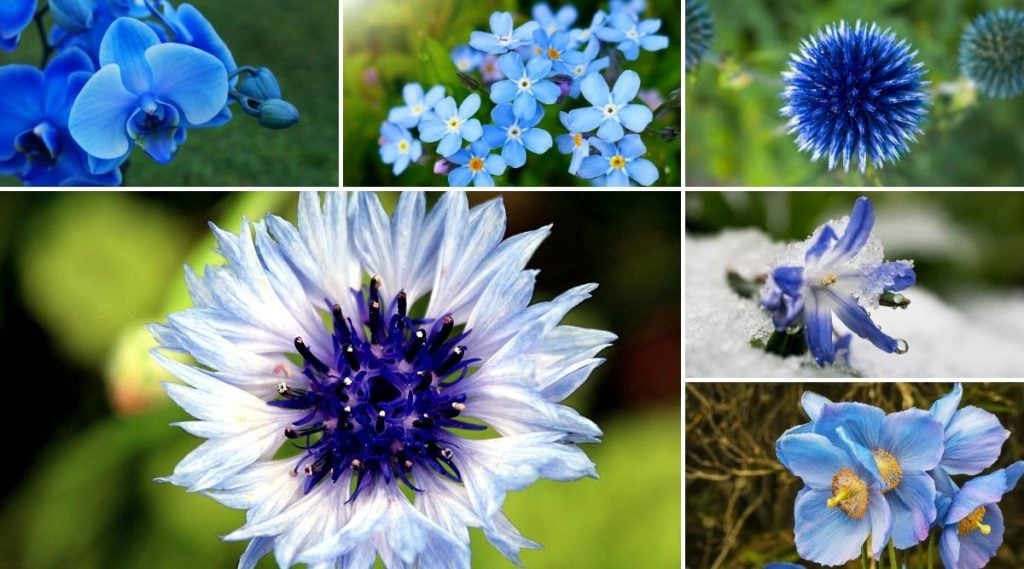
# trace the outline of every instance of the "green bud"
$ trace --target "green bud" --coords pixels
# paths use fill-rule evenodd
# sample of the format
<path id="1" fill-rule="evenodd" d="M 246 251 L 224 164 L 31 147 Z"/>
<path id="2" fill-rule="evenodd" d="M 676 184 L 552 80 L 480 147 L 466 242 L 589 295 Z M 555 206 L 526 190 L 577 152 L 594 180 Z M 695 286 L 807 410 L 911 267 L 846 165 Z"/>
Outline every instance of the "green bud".
<path id="1" fill-rule="evenodd" d="M 271 70 L 265 67 L 260 67 L 253 72 L 247 75 L 239 84 L 238 91 L 246 96 L 260 101 L 264 101 L 272 99 L 281 99 L 282 93 L 279 84 Z"/>
<path id="2" fill-rule="evenodd" d="M 277 98 L 273 98 L 263 102 L 259 109 L 259 124 L 265 128 L 274 129 L 284 129 L 292 126 L 298 122 L 300 117 L 299 111 L 290 103 L 282 99 Z"/>

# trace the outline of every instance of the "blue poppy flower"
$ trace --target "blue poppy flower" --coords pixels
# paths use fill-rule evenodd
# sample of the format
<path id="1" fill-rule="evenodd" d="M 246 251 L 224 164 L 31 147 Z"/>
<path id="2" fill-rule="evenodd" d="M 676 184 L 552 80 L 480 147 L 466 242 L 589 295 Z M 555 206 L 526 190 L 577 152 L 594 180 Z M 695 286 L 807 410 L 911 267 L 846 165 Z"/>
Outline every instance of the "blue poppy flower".
<path id="1" fill-rule="evenodd" d="M 32 23 L 36 8 L 37 0 L 4 0 L 0 5 L 0 49 L 7 51 L 13 51 L 18 45 L 22 31 Z"/>
<path id="2" fill-rule="evenodd" d="M 491 29 L 491 33 L 476 31 L 471 32 L 470 46 L 483 52 L 495 54 L 503 54 L 509 51 L 529 44 L 533 32 L 540 27 L 536 22 L 528 22 L 513 30 L 513 22 L 512 15 L 508 12 L 493 12 L 489 18 Z"/>
<path id="3" fill-rule="evenodd" d="M 583 95 L 593 106 L 589 108 L 570 110 L 571 131 L 586 132 L 596 129 L 599 137 L 610 142 L 616 142 L 624 136 L 623 126 L 633 132 L 642 132 L 653 119 L 653 112 L 643 104 L 630 104 L 640 89 L 640 80 L 638 74 L 631 70 L 626 70 L 617 79 L 614 87 L 610 90 L 603 76 L 595 72 L 590 73 L 580 82 L 580 89 Z"/>
<path id="4" fill-rule="evenodd" d="M 71 135 L 86 152 L 100 160 L 117 163 L 127 157 L 136 142 L 157 162 L 164 164 L 172 160 L 178 147 L 185 139 L 187 128 L 202 125 L 217 117 L 226 104 L 228 92 L 227 72 L 220 60 L 202 50 L 182 44 L 161 44 L 156 34 L 145 23 L 129 18 L 120 18 L 111 25 L 100 47 L 100 69 L 86 84 L 72 107 L 69 122 Z"/>
<path id="5" fill-rule="evenodd" d="M 861 403 L 825 403 L 813 427 L 813 432 L 822 435 L 837 445 L 850 442 L 858 460 L 880 485 L 891 510 L 892 520 L 892 539 L 897 550 L 912 547 L 927 538 L 930 526 L 937 518 L 935 483 L 928 473 L 939 464 L 943 451 L 943 427 L 929 413 L 920 409 L 910 409 L 887 415 L 882 409 Z M 786 459 L 791 461 L 795 458 L 787 453 Z"/>
<path id="6" fill-rule="evenodd" d="M 568 31 L 571 26 L 576 20 L 578 16 L 576 8 L 569 4 L 564 5 L 559 9 L 557 13 L 552 12 L 551 8 L 547 3 L 543 2 L 533 6 L 531 13 L 533 18 L 539 25 L 540 29 L 551 35 L 558 31 Z"/>
<path id="7" fill-rule="evenodd" d="M 452 60 L 458 70 L 459 71 L 468 73 L 477 69 L 483 60 L 484 53 L 467 45 L 459 45 L 454 48 L 451 53 Z"/>
<path id="8" fill-rule="evenodd" d="M 83 51 L 70 49 L 61 53 L 49 63 L 44 71 L 25 65 L 8 65 L 0 67 L 0 83 L 4 86 L 0 96 L 0 173 L 17 175 L 27 185 L 51 186 L 68 185 L 119 185 L 121 181 L 120 171 L 116 169 L 106 174 L 94 175 L 89 171 L 89 157 L 73 140 L 68 129 L 68 117 L 72 103 L 95 69 L 91 60 Z"/>
<path id="9" fill-rule="evenodd" d="M 870 534 L 872 553 L 876 558 L 885 546 L 893 521 L 889 503 L 885 498 L 875 476 L 851 451 L 848 441 L 837 443 L 822 435 L 813 433 L 786 434 L 777 441 L 777 448 L 781 450 L 780 460 L 792 473 L 802 479 L 806 486 L 798 493 L 794 509 L 795 519 L 794 533 L 797 551 L 801 558 L 825 565 L 841 565 L 859 556 L 862 548 Z"/>
<path id="10" fill-rule="evenodd" d="M 490 154 L 491 147 L 482 139 L 473 143 L 466 149 L 462 149 L 447 159 L 461 167 L 452 170 L 448 176 L 449 185 L 453 187 L 465 187 L 471 183 L 479 187 L 490 187 L 494 186 L 493 176 L 504 174 L 507 165 L 501 156 Z"/>
<path id="11" fill-rule="evenodd" d="M 600 43 L 595 41 L 587 44 L 583 52 L 570 50 L 563 53 L 561 61 L 558 66 L 559 70 L 571 76 L 571 85 L 569 96 L 575 99 L 579 96 L 583 79 L 590 74 L 602 71 L 609 66 L 609 57 L 595 58 L 600 48 Z"/>
<path id="12" fill-rule="evenodd" d="M 435 85 L 425 94 L 421 85 L 417 83 L 408 83 L 403 88 L 403 100 L 407 105 L 391 109 L 388 116 L 388 121 L 404 128 L 413 128 L 428 120 L 433 120 L 437 118 L 433 112 L 434 107 L 441 101 L 445 93 L 445 88 L 441 85 Z"/>
<path id="13" fill-rule="evenodd" d="M 609 18 L 608 22 L 611 26 L 601 28 L 596 32 L 599 39 L 606 42 L 616 43 L 618 48 L 624 55 L 626 59 L 632 61 L 638 58 L 641 47 L 648 51 L 658 51 L 668 48 L 668 36 L 654 34 L 661 26 L 661 19 L 651 19 L 638 22 L 626 12 L 620 11 L 612 14 Z"/>
<path id="14" fill-rule="evenodd" d="M 479 139 L 482 134 L 482 128 L 479 120 L 472 118 L 480 106 L 480 96 L 472 92 L 457 109 L 454 99 L 450 96 L 443 99 L 435 106 L 433 116 L 426 117 L 419 126 L 421 140 L 428 142 L 440 141 L 436 152 L 444 157 L 449 157 L 460 149 L 463 140 L 473 142 Z"/>
<path id="15" fill-rule="evenodd" d="M 1017 461 L 1008 467 L 967 481 L 953 496 L 944 520 L 940 542 L 940 555 L 946 569 L 981 569 L 995 556 L 1003 540 L 1004 530 L 1003 516 L 997 504 L 1005 494 L 1015 487 L 1024 471 L 1024 461 Z"/>
<path id="16" fill-rule="evenodd" d="M 945 450 L 939 467 L 952 475 L 961 474 L 976 475 L 993 464 L 998 458 L 1003 444 L 1011 434 L 1000 423 L 997 417 L 989 412 L 974 406 L 968 406 L 958 409 L 962 395 L 962 386 L 958 382 L 952 391 L 935 402 L 929 412 L 944 428 Z"/>
<path id="17" fill-rule="evenodd" d="M 576 175 L 582 162 L 585 157 L 589 156 L 590 150 L 590 145 L 588 140 L 581 132 L 573 132 L 569 124 L 568 112 L 560 112 L 559 116 L 561 124 L 570 132 L 566 134 L 560 135 L 556 138 L 556 143 L 561 154 L 573 154 L 568 171 L 571 174 Z"/>
<path id="18" fill-rule="evenodd" d="M 610 187 L 628 187 L 630 178 L 644 186 L 652 185 L 658 178 L 658 169 L 648 160 L 640 157 L 647 151 L 639 135 L 631 134 L 622 138 L 618 144 L 605 141 L 598 137 L 590 138 L 590 144 L 599 151 L 600 155 L 586 156 L 581 162 L 578 175 L 585 179 L 593 179 L 603 175 L 605 184 Z"/>
<path id="19" fill-rule="evenodd" d="M 493 84 L 490 90 L 490 99 L 497 104 L 512 103 L 515 116 L 526 120 L 531 119 L 539 107 L 536 103 L 553 104 L 561 94 L 558 86 L 546 79 L 551 70 L 552 64 L 551 60 L 544 58 L 533 58 L 524 66 L 521 56 L 517 53 L 510 53 L 499 57 L 498 62 L 499 67 L 506 78 Z"/>
<path id="20" fill-rule="evenodd" d="M 570 35 L 570 39 L 577 44 L 587 44 L 587 46 L 599 44 L 599 42 L 596 36 L 596 31 L 604 27 L 608 14 L 602 10 L 598 10 L 593 16 L 589 27 L 585 28 L 579 28 L 571 30 Z"/>
<path id="21" fill-rule="evenodd" d="M 903 290 L 914 284 L 916 278 L 912 261 L 883 262 L 878 244 L 866 249 L 874 221 L 873 206 L 865 196 L 856 201 L 848 222 L 829 222 L 819 228 L 811 237 L 803 259 L 787 259 L 769 273 L 769 279 L 761 293 L 761 306 L 771 313 L 775 329 L 781 332 L 802 323 L 810 352 L 816 362 L 822 366 L 833 363 L 836 357 L 836 346 L 833 339 L 833 313 L 853 332 L 887 353 L 904 353 L 908 348 L 906 341 L 888 336 L 875 325 L 863 305 L 876 304 L 881 293 Z M 836 231 L 844 232 L 840 238 Z"/>
<path id="22" fill-rule="evenodd" d="M 499 104 L 494 107 L 491 114 L 494 124 L 483 126 L 483 139 L 492 148 L 502 148 L 501 155 L 503 159 L 509 167 L 516 168 L 522 167 L 526 160 L 526 150 L 536 154 L 541 154 L 547 151 L 553 144 L 551 135 L 547 131 L 536 127 L 543 117 L 543 111 L 536 112 L 531 119 L 521 119 L 515 116 L 510 104 Z"/>
<path id="23" fill-rule="evenodd" d="M 569 32 L 560 30 L 550 34 L 543 30 L 538 30 L 534 31 L 533 38 L 538 55 L 551 61 L 553 67 L 557 68 L 570 44 L 570 39 Z"/>
<path id="24" fill-rule="evenodd" d="M 422 153 L 422 144 L 407 130 L 388 122 L 381 124 L 380 135 L 381 146 L 379 151 L 382 161 L 386 164 L 393 164 L 393 174 L 397 176 L 407 168 L 409 164 L 419 159 Z"/>

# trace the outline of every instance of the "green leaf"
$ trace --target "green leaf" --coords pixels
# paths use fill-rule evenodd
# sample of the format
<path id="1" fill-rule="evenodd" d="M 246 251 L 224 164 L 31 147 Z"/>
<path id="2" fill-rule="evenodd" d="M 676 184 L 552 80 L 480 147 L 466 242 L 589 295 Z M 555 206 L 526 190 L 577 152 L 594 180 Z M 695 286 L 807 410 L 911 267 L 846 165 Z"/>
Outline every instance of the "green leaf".
<path id="1" fill-rule="evenodd" d="M 448 52 L 438 41 L 420 32 L 420 57 L 423 64 L 423 69 L 421 77 L 426 87 L 437 84 L 443 84 L 450 93 L 454 93 L 458 85 L 456 73 L 456 69 L 452 63 Z"/>

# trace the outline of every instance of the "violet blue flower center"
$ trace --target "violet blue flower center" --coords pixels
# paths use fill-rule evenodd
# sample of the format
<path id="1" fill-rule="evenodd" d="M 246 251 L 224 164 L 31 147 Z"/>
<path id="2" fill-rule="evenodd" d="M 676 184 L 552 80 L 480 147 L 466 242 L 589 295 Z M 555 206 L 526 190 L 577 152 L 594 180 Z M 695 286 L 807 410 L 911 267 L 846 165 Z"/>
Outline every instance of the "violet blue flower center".
<path id="1" fill-rule="evenodd" d="M 832 497 L 827 500 L 828 507 L 832 508 L 837 507 L 850 518 L 858 520 L 863 518 L 868 509 L 869 495 L 867 485 L 851 468 L 841 468 L 833 477 L 831 485 Z"/>
<path id="2" fill-rule="evenodd" d="M 881 491 L 886 492 L 892 491 L 899 485 L 903 478 L 903 471 L 897 459 L 890 452 L 880 449 L 871 451 L 880 474 L 887 487 Z"/>
<path id="3" fill-rule="evenodd" d="M 974 510 L 964 518 L 958 522 L 957 527 L 958 534 L 962 537 L 978 530 L 982 535 L 989 535 L 991 532 L 991 526 L 982 523 L 986 511 L 984 506 L 980 506 Z"/>
<path id="4" fill-rule="evenodd" d="M 455 324 L 450 314 L 432 323 L 428 330 L 420 326 L 429 322 L 410 318 L 404 290 L 386 307 L 379 294 L 380 279 L 374 276 L 367 291 L 355 293 L 361 312 L 359 326 L 336 305 L 332 307 L 334 353 L 324 359 L 313 353 L 301 337 L 295 339 L 295 347 L 303 361 L 308 390 L 283 383 L 278 386 L 279 397 L 268 404 L 309 412 L 284 431 L 287 438 L 303 440 L 306 453 L 297 461 L 294 471 L 302 470 L 307 477 L 305 488 L 306 493 L 327 476 L 335 483 L 347 469 L 357 476 L 352 501 L 364 488 L 381 478 L 386 484 L 398 479 L 417 492 L 413 479 L 414 467 L 421 466 L 420 472 L 429 470 L 459 483 L 462 478 L 455 461 L 457 437 L 446 429 L 485 430 L 485 426 L 456 419 L 466 407 L 466 395 L 458 387 L 474 360 L 465 359 L 467 347 L 459 344 L 469 333 L 453 334 Z"/>

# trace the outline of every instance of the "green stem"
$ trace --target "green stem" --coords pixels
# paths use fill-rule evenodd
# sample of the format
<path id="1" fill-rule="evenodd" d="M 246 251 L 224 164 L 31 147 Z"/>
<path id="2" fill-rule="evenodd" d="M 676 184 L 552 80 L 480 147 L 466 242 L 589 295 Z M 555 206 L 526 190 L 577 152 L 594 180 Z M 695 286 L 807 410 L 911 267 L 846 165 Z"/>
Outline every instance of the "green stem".
<path id="1" fill-rule="evenodd" d="M 927 569 L 932 569 L 933 567 L 934 536 L 935 537 L 934 533 L 930 533 L 928 541 L 927 552 Z"/>
<path id="2" fill-rule="evenodd" d="M 894 541 L 890 539 L 888 546 L 889 553 L 890 565 L 892 569 L 899 569 L 896 558 L 896 552 L 894 544 Z"/>
<path id="3" fill-rule="evenodd" d="M 40 41 L 43 48 L 42 60 L 40 67 L 44 69 L 53 51 L 53 47 L 49 44 L 43 21 L 44 17 L 49 10 L 49 5 L 48 3 L 36 12 L 33 19 L 38 33 L 40 37 Z"/>
<path id="4" fill-rule="evenodd" d="M 868 555 L 869 557 L 868 549 L 868 545 L 866 542 L 862 551 L 861 560 L 861 565 L 862 569 L 868 569 Z"/>

